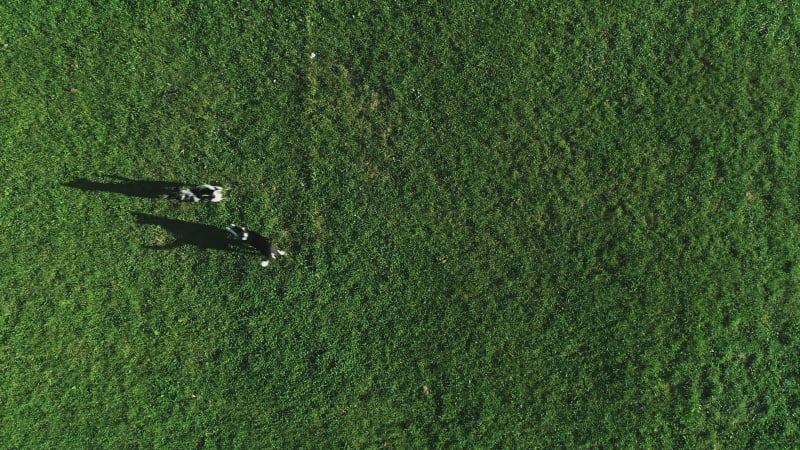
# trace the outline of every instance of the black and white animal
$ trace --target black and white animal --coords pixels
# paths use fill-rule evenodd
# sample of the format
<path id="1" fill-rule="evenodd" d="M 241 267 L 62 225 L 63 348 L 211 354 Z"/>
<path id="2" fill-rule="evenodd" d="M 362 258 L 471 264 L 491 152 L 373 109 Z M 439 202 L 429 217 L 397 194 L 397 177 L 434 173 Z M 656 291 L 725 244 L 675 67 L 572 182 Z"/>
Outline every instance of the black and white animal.
<path id="1" fill-rule="evenodd" d="M 164 198 L 177 201 L 194 202 L 206 201 L 215 202 L 219 202 L 223 200 L 223 192 L 224 188 L 207 184 L 203 184 L 195 187 L 183 189 L 165 195 Z"/>
<path id="2" fill-rule="evenodd" d="M 261 267 L 266 267 L 279 256 L 283 256 L 287 254 L 261 235 L 255 232 L 248 230 L 244 227 L 243 227 L 232 224 L 225 229 L 239 240 L 245 242 L 260 252 L 266 258 L 261 263 Z"/>

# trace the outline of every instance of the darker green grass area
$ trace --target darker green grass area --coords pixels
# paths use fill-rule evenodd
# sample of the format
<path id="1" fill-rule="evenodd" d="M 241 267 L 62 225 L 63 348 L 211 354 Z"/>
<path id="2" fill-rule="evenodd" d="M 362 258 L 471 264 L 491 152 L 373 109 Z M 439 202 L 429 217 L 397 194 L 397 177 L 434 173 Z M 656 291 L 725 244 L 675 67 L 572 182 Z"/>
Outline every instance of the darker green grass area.
<path id="1" fill-rule="evenodd" d="M 787 448 L 797 442 L 799 326 L 798 123 L 797 46 L 800 30 L 789 6 L 743 1 L 734 6 L 581 2 L 573 5 L 470 2 L 456 5 L 310 2 L 270 6 L 252 2 L 142 5 L 129 2 L 7 3 L 0 7 L 0 232 L 0 409 L 0 441 L 10 448 L 510 447 Z M 137 224 L 134 212 L 216 227 L 239 222 L 274 239 L 290 255 L 264 270 L 254 254 L 193 246 L 156 250 L 174 239 L 162 226 Z M 227 202 L 211 205 L 179 204 L 116 192 L 68 187 L 78 179 L 113 183 L 114 177 L 191 184 L 209 182 L 232 188 Z"/>

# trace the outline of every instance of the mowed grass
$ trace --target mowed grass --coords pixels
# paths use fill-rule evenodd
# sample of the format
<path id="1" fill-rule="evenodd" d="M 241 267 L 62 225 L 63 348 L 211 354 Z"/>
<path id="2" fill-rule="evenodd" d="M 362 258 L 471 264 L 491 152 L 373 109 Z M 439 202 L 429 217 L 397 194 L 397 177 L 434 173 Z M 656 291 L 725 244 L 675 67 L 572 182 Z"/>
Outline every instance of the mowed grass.
<path id="1" fill-rule="evenodd" d="M 789 2 L 639 6 L 631 2 L 470 2 L 457 3 L 327 2 L 173 2 L 147 6 L 134 2 L 5 2 L 0 8 L 0 258 L 0 440 L 6 448 L 333 448 L 337 447 L 592 448 L 788 448 L 798 441 L 800 350 L 798 165 L 800 23 Z M 133 212 L 221 227 L 236 221 L 273 238 L 290 256 L 263 270 L 254 255 L 185 246 L 174 250 L 150 250 L 173 239 L 162 227 L 135 224 Z M 111 181 L 112 176 L 231 186 L 228 202 L 212 205 L 182 204 L 64 186 L 76 180 Z"/>

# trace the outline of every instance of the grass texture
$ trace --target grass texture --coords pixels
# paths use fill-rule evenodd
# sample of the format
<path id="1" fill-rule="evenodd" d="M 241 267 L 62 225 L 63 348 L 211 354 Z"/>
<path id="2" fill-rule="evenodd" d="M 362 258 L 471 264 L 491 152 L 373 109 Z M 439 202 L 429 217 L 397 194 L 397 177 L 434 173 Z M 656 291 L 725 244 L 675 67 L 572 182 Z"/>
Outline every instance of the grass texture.
<path id="1" fill-rule="evenodd" d="M 0 4 L 0 175 L 0 442 L 8 448 L 786 448 L 799 442 L 800 266 L 800 148 L 800 21 L 790 2 L 573 2 L 398 2 L 376 1 L 234 2 L 10 1 Z M 274 239 L 290 254 L 264 270 L 255 255 L 193 245 L 158 251 L 174 239 L 167 228 L 137 223 L 135 213 L 217 228 L 239 222 Z M 217 184 L 233 188 L 223 204 L 178 204 L 107 189 L 80 189 L 77 180 L 116 184 L 120 179 Z"/>

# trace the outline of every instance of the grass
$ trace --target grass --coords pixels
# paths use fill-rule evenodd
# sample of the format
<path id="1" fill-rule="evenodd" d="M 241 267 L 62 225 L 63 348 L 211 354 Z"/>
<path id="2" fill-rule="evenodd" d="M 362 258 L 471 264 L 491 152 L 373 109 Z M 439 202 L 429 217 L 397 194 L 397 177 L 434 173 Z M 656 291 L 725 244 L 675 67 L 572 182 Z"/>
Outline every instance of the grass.
<path id="1" fill-rule="evenodd" d="M 470 1 L 456 5 L 338 2 L 250 3 L 6 2 L 0 8 L 0 237 L 0 409 L 0 440 L 8 448 L 512 447 L 789 448 L 798 440 L 800 314 L 798 226 L 799 22 L 786 2 L 757 2 L 639 5 L 630 2 L 527 3 Z M 135 224 L 134 212 L 220 227 L 241 222 L 275 239 L 291 256 L 264 270 L 255 256 L 189 246 L 162 251 L 146 248 L 172 240 L 163 228 Z M 217 205 L 190 205 L 66 187 L 79 178 L 105 182 L 111 177 L 231 185 L 230 201 Z"/>

